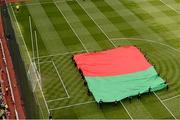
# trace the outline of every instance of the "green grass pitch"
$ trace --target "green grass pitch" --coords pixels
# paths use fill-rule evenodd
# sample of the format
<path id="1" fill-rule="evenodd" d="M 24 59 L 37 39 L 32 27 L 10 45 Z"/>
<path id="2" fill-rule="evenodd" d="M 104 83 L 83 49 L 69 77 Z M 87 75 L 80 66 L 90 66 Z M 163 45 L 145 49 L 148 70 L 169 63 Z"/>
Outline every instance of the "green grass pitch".
<path id="1" fill-rule="evenodd" d="M 23 58 L 26 64 L 27 73 L 30 62 L 34 61 L 41 78 L 41 79 L 34 82 L 33 90 L 39 110 L 39 116 L 42 118 L 47 118 L 50 111 L 54 118 L 85 119 L 92 118 L 97 119 L 101 118 L 106 119 L 118 118 L 123 119 L 180 119 L 180 33 L 180 4 L 179 0 L 84 0 L 30 0 L 30 1 L 20 4 L 20 11 L 16 12 L 15 4 L 10 4 L 9 9 L 15 30 L 18 43 L 20 47 Z M 101 109 L 95 102 L 93 97 L 87 95 L 87 88 L 83 85 L 83 81 L 71 58 L 73 54 L 85 52 L 101 51 L 122 45 L 137 45 L 154 65 L 157 71 L 163 79 L 167 80 L 169 86 L 169 90 L 164 90 L 148 95 L 143 95 L 139 101 L 135 96 L 130 104 L 127 99 L 123 100 L 116 105 L 112 104 L 104 104 Z"/>

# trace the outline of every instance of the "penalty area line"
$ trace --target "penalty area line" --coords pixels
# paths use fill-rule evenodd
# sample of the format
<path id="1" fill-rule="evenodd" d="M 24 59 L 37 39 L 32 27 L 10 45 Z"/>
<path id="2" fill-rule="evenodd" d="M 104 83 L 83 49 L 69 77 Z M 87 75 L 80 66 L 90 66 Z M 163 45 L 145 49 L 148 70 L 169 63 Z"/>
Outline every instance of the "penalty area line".
<path id="1" fill-rule="evenodd" d="M 164 102 L 167 101 L 180 97 L 180 94 L 166 99 L 161 100 Z"/>
<path id="2" fill-rule="evenodd" d="M 52 59 L 52 63 L 56 71 L 60 81 L 61 81 L 62 84 L 68 98 L 70 98 L 70 96 L 63 81 L 61 76 L 53 60 Z"/>
<path id="3" fill-rule="evenodd" d="M 64 97 L 55 99 L 49 100 L 47 100 L 47 103 L 51 102 L 58 101 L 66 99 L 69 99 L 71 97 Z"/>
<path id="4" fill-rule="evenodd" d="M 87 101 L 89 102 L 79 103 L 70 105 L 56 108 L 50 109 L 50 111 L 59 110 L 61 109 L 73 107 L 83 105 L 93 103 L 95 103 L 95 101 Z"/>

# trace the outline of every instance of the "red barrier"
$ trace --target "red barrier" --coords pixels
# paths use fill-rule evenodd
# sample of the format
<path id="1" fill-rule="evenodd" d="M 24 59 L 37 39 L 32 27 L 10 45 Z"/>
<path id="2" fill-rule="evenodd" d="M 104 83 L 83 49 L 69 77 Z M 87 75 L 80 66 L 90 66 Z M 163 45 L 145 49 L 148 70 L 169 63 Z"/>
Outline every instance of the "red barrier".
<path id="1" fill-rule="evenodd" d="M 5 85 L 3 89 L 4 89 L 5 93 L 5 97 L 8 107 L 9 113 L 10 111 L 8 118 L 11 119 L 25 119 L 25 113 L 23 105 L 23 101 L 21 100 L 21 96 L 19 87 L 17 82 L 16 77 L 14 70 L 12 61 L 8 47 L 8 44 L 6 38 L 5 39 L 2 23 L 2 19 L 0 18 L 0 40 L 1 45 L 0 56 L 0 64 L 2 69 L 1 76 L 2 74 L 2 78 L 4 85 Z"/>

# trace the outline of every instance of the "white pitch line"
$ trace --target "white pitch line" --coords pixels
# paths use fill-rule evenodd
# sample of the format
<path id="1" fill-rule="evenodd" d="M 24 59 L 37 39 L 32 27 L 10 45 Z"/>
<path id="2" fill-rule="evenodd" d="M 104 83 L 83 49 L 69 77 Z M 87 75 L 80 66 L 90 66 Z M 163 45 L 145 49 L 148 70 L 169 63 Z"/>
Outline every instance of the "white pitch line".
<path id="1" fill-rule="evenodd" d="M 38 103 L 41 113 L 43 117 L 43 119 L 45 119 L 44 114 L 39 101 L 37 97 L 35 95 L 34 97 L 35 99 Z"/>
<path id="2" fill-rule="evenodd" d="M 68 52 L 62 53 L 49 55 L 45 56 L 36 57 L 33 59 L 37 59 L 40 58 L 38 59 L 44 58 L 56 56 L 61 56 L 65 55 L 78 53 L 85 52 L 85 50 L 80 50 L 82 51 L 78 51 Z"/>
<path id="3" fill-rule="evenodd" d="M 16 23 L 20 33 L 22 39 L 25 46 L 25 48 L 27 52 L 29 59 L 32 65 L 32 60 L 30 56 L 30 53 L 29 52 L 26 44 L 24 38 L 22 34 L 22 32 L 18 23 L 16 16 L 12 7 L 11 5 L 11 9 Z M 43 99 L 45 103 L 48 113 L 50 113 L 49 110 L 48 106 L 45 99 L 42 89 L 40 85 L 39 81 L 37 81 L 40 88 L 40 90 L 42 94 Z"/>
<path id="4" fill-rule="evenodd" d="M 42 96 L 45 103 L 46 108 L 48 112 L 49 115 L 50 113 L 47 102 L 46 101 L 45 97 L 40 84 L 38 80 L 38 83 Z"/>
<path id="5" fill-rule="evenodd" d="M 166 99 L 161 100 L 164 102 L 167 101 L 180 97 L 180 94 Z"/>
<path id="6" fill-rule="evenodd" d="M 133 119 L 129 112 L 125 106 L 122 102 L 121 100 L 120 102 L 124 108 L 127 113 L 128 113 L 129 117 L 133 120 Z"/>
<path id="7" fill-rule="evenodd" d="M 88 13 L 85 9 L 78 1 L 79 0 L 75 0 L 81 7 L 84 11 L 90 18 L 96 25 L 101 31 L 108 39 L 111 44 L 115 47 L 117 47 L 110 39 L 106 33 L 105 33 L 103 29 L 102 31 L 102 29 L 96 22 Z"/>
<path id="8" fill-rule="evenodd" d="M 37 57 L 39 57 L 39 49 L 38 42 L 36 29 L 34 32 L 36 44 L 36 51 Z M 38 59 L 38 64 L 37 62 L 38 66 L 38 69 L 40 76 L 41 79 L 41 73 L 40 64 L 40 60 Z"/>
<path id="9" fill-rule="evenodd" d="M 59 98 L 51 100 L 47 100 L 47 103 L 50 102 L 58 101 L 66 99 L 69 99 L 69 97 L 62 97 L 64 98 Z"/>
<path id="10" fill-rule="evenodd" d="M 33 93 L 36 89 L 36 87 L 38 83 L 37 84 L 37 80 L 34 86 L 34 88 L 32 84 Z"/>
<path id="11" fill-rule="evenodd" d="M 44 62 L 39 62 L 39 64 L 43 64 L 48 63 L 46 64 L 51 63 L 53 62 L 51 61 L 42 61 Z"/>
<path id="12" fill-rule="evenodd" d="M 63 16 L 66 21 L 74 33 L 81 43 L 83 47 L 86 51 L 87 53 L 88 51 L 86 47 L 82 41 L 77 34 L 74 29 L 69 22 L 64 14 L 59 7 L 58 7 L 56 2 L 54 2 L 54 3 L 56 7 Z"/>
<path id="13" fill-rule="evenodd" d="M 60 75 L 58 70 L 53 60 L 52 59 L 52 63 L 58 75 L 59 79 L 61 82 L 66 93 L 68 98 L 70 98 L 70 96 L 63 81 L 61 75 Z"/>
<path id="14" fill-rule="evenodd" d="M 34 31 L 35 40 L 36 52 L 36 56 L 39 57 L 39 51 L 37 39 L 37 33 L 38 32 Z M 38 70 L 40 74 L 40 72 L 39 60 L 39 58 L 37 61 L 38 66 Z"/>
<path id="15" fill-rule="evenodd" d="M 95 103 L 95 101 L 87 101 L 89 102 L 79 103 L 70 105 L 56 108 L 50 109 L 50 111 L 58 110 L 62 109 L 76 106 L 83 105 L 91 103 Z M 87 109 L 88 109 L 88 108 L 87 107 Z"/>
<path id="16" fill-rule="evenodd" d="M 36 74 L 37 83 L 39 86 L 39 88 L 41 92 L 43 100 L 45 104 L 46 108 L 48 112 L 48 115 L 50 113 L 46 100 L 44 94 L 40 83 L 37 75 Z M 33 65 L 33 61 L 31 64 Z M 36 67 L 36 69 L 37 69 L 37 68 Z"/>
<path id="17" fill-rule="evenodd" d="M 168 7 L 173 10 L 179 14 L 180 14 L 180 11 L 177 10 L 170 5 L 169 5 L 162 0 L 159 0 Z"/>
<path id="18" fill-rule="evenodd" d="M 31 16 L 29 16 L 29 21 L 30 33 L 31 42 L 32 50 L 33 57 L 32 57 L 33 59 L 35 55 L 34 52 L 34 43 L 32 29 L 32 23 Z"/>
<path id="19" fill-rule="evenodd" d="M 173 117 L 175 120 L 177 120 L 177 119 L 173 113 L 171 111 L 163 102 L 158 95 L 154 92 L 153 91 L 154 94 L 159 100 L 162 104 L 168 111 Z"/>

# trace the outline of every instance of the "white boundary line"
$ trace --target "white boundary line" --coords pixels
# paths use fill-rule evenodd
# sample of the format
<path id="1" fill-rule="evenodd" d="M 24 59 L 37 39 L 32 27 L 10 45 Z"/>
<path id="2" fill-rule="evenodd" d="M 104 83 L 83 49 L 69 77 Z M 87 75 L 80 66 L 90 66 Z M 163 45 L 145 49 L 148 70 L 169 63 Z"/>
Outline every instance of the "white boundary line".
<path id="1" fill-rule="evenodd" d="M 49 111 L 48 105 L 45 98 L 44 94 L 40 85 L 39 80 L 38 83 L 42 96 L 45 103 L 46 108 L 48 112 L 49 115 L 50 113 L 50 109 Z"/>
<path id="2" fill-rule="evenodd" d="M 159 100 L 162 104 L 168 111 L 173 117 L 175 120 L 177 120 L 177 119 L 173 113 L 171 111 L 163 102 L 158 95 L 154 92 L 153 91 L 154 94 Z"/>
<path id="3" fill-rule="evenodd" d="M 54 3 L 56 7 L 63 16 L 66 21 L 74 33 L 81 43 L 83 47 L 86 51 L 87 53 L 88 51 L 86 47 L 82 41 L 76 33 L 75 31 L 69 22 L 66 17 L 58 6 L 56 2 L 54 0 Z"/>
<path id="4" fill-rule="evenodd" d="M 95 103 L 95 101 L 87 101 L 89 102 L 79 103 L 70 105 L 56 108 L 50 109 L 50 111 L 58 110 L 62 109 L 76 106 L 83 105 L 91 103 Z M 88 108 L 87 107 L 87 109 L 88 109 Z"/>
<path id="5" fill-rule="evenodd" d="M 12 7 L 11 5 L 11 8 L 14 18 L 16 22 L 16 24 L 19 30 L 20 34 L 21 37 L 25 46 L 25 48 L 27 52 L 29 59 L 32 65 L 32 60 L 28 51 L 28 49 L 23 36 L 22 33 L 22 31 L 21 30 L 18 22 L 16 16 Z M 43 98 L 47 109 L 48 113 L 50 113 L 48 106 L 46 102 L 46 100 L 44 96 L 44 93 L 43 92 L 40 84 L 39 81 L 37 81 L 41 91 L 42 95 Z"/>
<path id="6" fill-rule="evenodd" d="M 21 38 L 22 38 L 23 42 L 23 43 L 25 46 L 25 48 L 27 52 L 30 62 L 32 62 L 32 60 L 30 56 L 30 53 L 29 52 L 26 44 L 24 38 L 22 34 L 22 31 L 21 30 L 17 19 L 13 9 L 11 5 L 11 9 L 16 22 L 16 24 L 19 30 Z"/>
<path id="7" fill-rule="evenodd" d="M 41 61 L 43 62 L 39 62 L 39 64 L 51 63 L 53 62 L 51 61 Z"/>
<path id="8" fill-rule="evenodd" d="M 34 93 L 35 89 L 36 91 L 36 87 L 38 83 L 36 82 L 33 88 L 32 87 Z"/>
<path id="9" fill-rule="evenodd" d="M 112 42 L 108 36 L 96 22 L 88 13 L 82 6 L 78 1 L 79 0 L 75 0 L 80 6 L 84 11 L 91 19 L 101 31 L 108 39 L 111 44 L 115 47 L 117 48 L 117 46 Z M 125 106 L 122 102 L 120 102 L 127 113 L 129 115 L 130 119 L 134 119 L 133 118 Z"/>
<path id="10" fill-rule="evenodd" d="M 37 57 L 39 57 L 39 51 L 38 42 L 36 29 L 34 32 L 35 38 L 36 43 L 35 41 L 36 45 L 36 51 Z M 40 65 L 39 61 L 40 63 L 39 59 L 37 60 L 38 62 L 38 69 L 40 76 L 41 79 L 41 74 Z"/>
<path id="11" fill-rule="evenodd" d="M 134 120 L 133 119 L 131 115 L 125 106 L 122 102 L 121 100 L 120 102 L 127 113 L 129 115 L 130 119 Z"/>
<path id="12" fill-rule="evenodd" d="M 32 58 L 36 57 L 35 56 L 34 51 L 34 43 L 32 29 L 32 23 L 31 16 L 29 16 L 29 23 L 30 31 L 30 35 L 32 47 L 32 51 L 33 57 Z"/>
<path id="13" fill-rule="evenodd" d="M 166 99 L 161 100 L 164 102 L 167 101 L 180 97 L 180 94 Z"/>
<path id="14" fill-rule="evenodd" d="M 70 98 L 70 96 L 63 81 L 61 76 L 60 75 L 60 74 L 53 60 L 52 59 L 52 63 L 58 75 L 59 79 L 61 82 L 63 86 L 68 98 Z"/>
<path id="15" fill-rule="evenodd" d="M 42 108 L 39 101 L 36 96 L 34 96 L 36 101 L 37 101 L 42 115 L 44 120 L 44 117 L 45 119 L 44 114 Z"/>
<path id="16" fill-rule="evenodd" d="M 49 102 L 59 101 L 65 99 L 69 99 L 70 97 L 67 91 L 67 89 L 66 89 L 61 77 L 54 62 L 52 59 L 51 61 L 43 62 L 40 63 L 45 64 L 45 63 L 48 64 L 46 63 L 50 64 L 51 63 L 56 71 L 56 72 L 58 76 L 58 78 L 61 82 L 61 84 L 62 84 L 67 96 L 67 97 L 58 98 L 50 100 L 45 101 L 48 103 Z"/>
<path id="17" fill-rule="evenodd" d="M 55 99 L 49 100 L 47 100 L 47 103 L 51 102 L 58 101 L 66 99 L 69 99 L 69 97 L 64 97 Z"/>
<path id="18" fill-rule="evenodd" d="M 39 88 L 41 92 L 42 96 L 43 99 L 48 112 L 49 113 L 50 113 L 47 102 L 46 101 L 43 90 L 42 89 L 41 85 L 39 81 L 38 76 L 36 76 L 37 78 L 37 83 L 39 86 Z M 32 62 L 32 66 L 34 64 L 36 64 Z M 37 69 L 37 68 L 36 67 L 36 69 Z"/>

